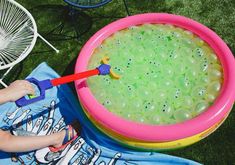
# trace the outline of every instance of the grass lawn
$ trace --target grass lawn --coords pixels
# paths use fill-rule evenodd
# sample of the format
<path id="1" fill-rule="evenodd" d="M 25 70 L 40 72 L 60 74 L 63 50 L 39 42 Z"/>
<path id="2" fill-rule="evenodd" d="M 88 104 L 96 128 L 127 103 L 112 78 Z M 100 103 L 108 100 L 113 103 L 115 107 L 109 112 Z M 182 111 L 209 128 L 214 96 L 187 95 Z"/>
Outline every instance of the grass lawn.
<path id="1" fill-rule="evenodd" d="M 101 28 L 120 17 L 125 17 L 127 14 L 122 0 L 113 0 L 112 2 L 102 7 L 96 9 L 82 10 L 85 14 L 76 25 L 78 28 L 81 24 L 81 30 L 88 29 L 90 30 L 88 32 L 76 39 L 51 41 L 53 45 L 59 49 L 61 53 L 57 54 L 53 51 L 43 42 L 38 38 L 36 45 L 31 53 L 22 63 L 17 65 L 6 79 L 7 83 L 15 79 L 23 79 L 39 64 L 44 61 L 46 62 L 61 75 L 72 73 L 73 71 L 74 62 L 81 48 L 90 37 Z M 214 30 L 229 46 L 234 53 L 235 51 L 235 0 L 151 0 L 127 0 L 127 4 L 129 8 L 131 15 L 150 12 L 163 12 L 181 15 L 191 18 L 201 23 Z M 185 148 L 172 151 L 168 151 L 164 153 L 194 160 L 204 164 L 219 165 L 228 165 L 235 164 L 235 114 L 234 107 L 226 121 L 223 124 L 217 131 L 205 139 L 195 144 Z M 63 19 L 62 9 L 51 15 L 46 9 L 37 7 L 39 5 L 67 5 L 61 0 L 16 0 L 30 11 L 35 18 L 38 26 L 38 31 L 44 36 L 49 39 L 53 39 L 53 36 L 46 34 Z M 92 20 L 92 25 L 90 29 L 89 28 L 89 20 Z M 73 35 L 73 33 L 69 31 L 68 35 Z M 66 30 L 70 30 L 69 27 L 65 27 Z"/>

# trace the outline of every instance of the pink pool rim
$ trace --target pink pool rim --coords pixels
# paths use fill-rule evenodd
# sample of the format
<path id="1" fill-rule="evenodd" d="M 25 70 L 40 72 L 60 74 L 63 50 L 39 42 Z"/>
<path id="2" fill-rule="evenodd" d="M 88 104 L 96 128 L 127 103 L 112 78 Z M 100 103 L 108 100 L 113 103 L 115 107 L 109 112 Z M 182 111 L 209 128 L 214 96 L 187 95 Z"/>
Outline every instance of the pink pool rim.
<path id="1" fill-rule="evenodd" d="M 143 14 L 127 17 L 114 22 L 106 26 L 93 35 L 83 47 L 78 57 L 75 69 L 75 73 L 81 72 L 87 69 L 88 62 L 95 48 L 101 44 L 109 36 L 118 31 L 134 25 L 138 25 L 148 23 L 152 23 L 171 24 L 188 30 L 192 32 L 208 43 L 215 52 L 221 63 L 223 68 L 224 79 L 221 91 L 219 95 L 212 106 L 211 106 L 204 112 L 198 116 L 190 120 L 184 122 L 171 125 L 164 125 L 158 126 L 139 123 L 126 120 L 110 112 L 101 104 L 95 99 L 87 85 L 85 79 L 81 80 L 75 82 L 75 85 L 79 99 L 81 103 L 89 115 L 98 122 L 105 127 L 108 128 L 117 133 L 128 138 L 144 141 L 155 142 L 172 141 L 192 136 L 204 131 L 220 121 L 232 107 L 235 99 L 235 60 L 233 55 L 227 46 L 217 34 L 205 26 L 195 21 L 185 17 L 176 15 L 161 13 L 149 13 L 147 14 Z"/>

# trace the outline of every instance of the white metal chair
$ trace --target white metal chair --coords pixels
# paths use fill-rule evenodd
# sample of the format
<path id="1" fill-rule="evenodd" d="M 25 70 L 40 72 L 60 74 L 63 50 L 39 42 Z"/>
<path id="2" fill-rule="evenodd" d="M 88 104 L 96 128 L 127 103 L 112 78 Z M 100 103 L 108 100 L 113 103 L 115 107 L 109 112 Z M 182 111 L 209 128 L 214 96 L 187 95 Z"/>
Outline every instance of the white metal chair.
<path id="1" fill-rule="evenodd" d="M 12 67 L 24 59 L 32 50 L 36 42 L 37 37 L 39 37 L 58 53 L 59 51 L 54 47 L 37 32 L 37 27 L 34 19 L 30 13 L 20 4 L 13 0 L 0 0 L 0 70 L 6 70 L 0 79 L 0 84 L 7 88 L 7 84 L 2 81 L 12 68 Z"/>

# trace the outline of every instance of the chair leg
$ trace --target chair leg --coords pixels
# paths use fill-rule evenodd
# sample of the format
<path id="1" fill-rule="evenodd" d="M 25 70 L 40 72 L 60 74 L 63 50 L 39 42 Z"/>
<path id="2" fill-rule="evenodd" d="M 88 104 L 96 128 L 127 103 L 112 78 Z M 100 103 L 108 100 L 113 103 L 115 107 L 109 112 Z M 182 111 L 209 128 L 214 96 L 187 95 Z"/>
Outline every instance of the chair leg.
<path id="1" fill-rule="evenodd" d="M 59 50 L 57 49 L 44 38 L 38 33 L 37 32 L 37 36 L 40 38 L 53 49 L 57 52 L 55 53 L 59 53 Z M 35 31 L 31 28 L 30 29 L 31 31 Z"/>
<path id="2" fill-rule="evenodd" d="M 128 16 L 132 16 L 131 15 L 128 8 L 126 1 L 127 0 L 123 0 L 123 1 L 125 8 L 126 11 Z"/>
<path id="3" fill-rule="evenodd" d="M 57 49 L 44 38 L 38 33 L 37 36 L 38 34 L 38 38 L 39 37 L 47 44 L 53 49 L 57 52 L 55 53 L 59 53 L 59 50 Z"/>
<path id="4" fill-rule="evenodd" d="M 1 78 L 0 80 L 0 84 L 4 87 L 7 88 L 9 86 L 3 82 Z"/>
<path id="5" fill-rule="evenodd" d="M 3 82 L 3 80 L 6 76 L 11 70 L 13 67 L 13 66 L 9 68 L 3 75 L 0 79 L 0 84 L 6 88 L 7 87 L 9 86 L 7 84 Z"/>

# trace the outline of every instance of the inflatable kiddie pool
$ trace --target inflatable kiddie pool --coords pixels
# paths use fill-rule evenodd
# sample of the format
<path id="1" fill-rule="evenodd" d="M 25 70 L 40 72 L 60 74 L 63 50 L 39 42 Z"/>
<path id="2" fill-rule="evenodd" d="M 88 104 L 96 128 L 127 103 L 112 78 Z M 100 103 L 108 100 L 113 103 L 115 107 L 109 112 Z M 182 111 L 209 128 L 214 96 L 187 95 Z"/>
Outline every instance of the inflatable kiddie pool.
<path id="1" fill-rule="evenodd" d="M 95 77 L 88 80 L 84 79 L 75 82 L 77 93 L 85 112 L 90 120 L 103 132 L 125 145 L 130 147 L 142 149 L 155 150 L 170 149 L 185 146 L 196 142 L 207 136 L 217 128 L 227 117 L 233 105 L 235 97 L 234 86 L 235 61 L 231 52 L 225 43 L 212 31 L 203 25 L 197 22 L 185 17 L 170 14 L 162 14 L 151 13 L 132 16 L 118 20 L 106 26 L 92 36 L 84 46 L 79 55 L 76 64 L 75 73 L 81 72 L 93 67 L 99 63 L 101 58 L 105 56 L 110 56 L 110 62 L 112 69 L 122 76 L 120 80 L 114 80 L 108 77 Z M 188 49 L 187 44 L 196 45 Z M 182 36 L 187 39 L 178 39 Z M 169 96 L 174 94 L 174 99 Z M 125 92 L 125 86 L 129 90 Z M 131 94 L 134 88 L 135 94 Z M 181 83 L 182 74 L 184 78 Z M 172 87 L 167 86 L 173 83 Z M 131 36 L 127 34 L 131 31 Z M 188 56 L 192 54 L 192 58 Z"/>

